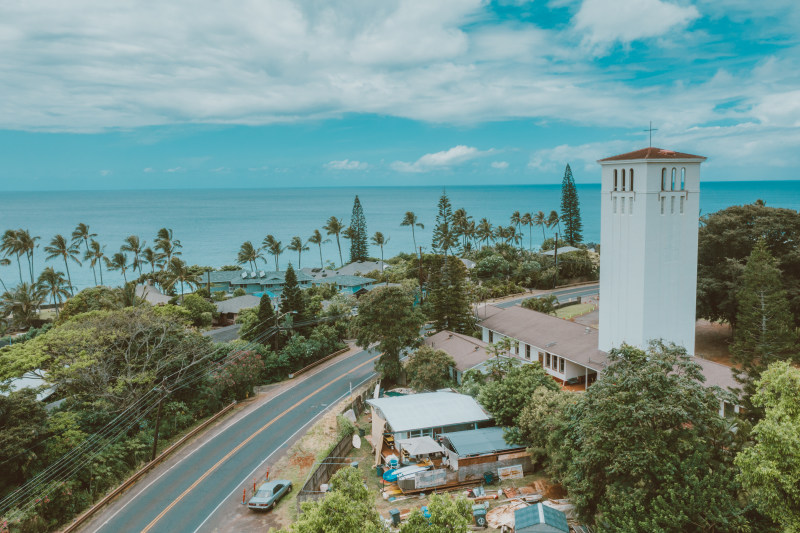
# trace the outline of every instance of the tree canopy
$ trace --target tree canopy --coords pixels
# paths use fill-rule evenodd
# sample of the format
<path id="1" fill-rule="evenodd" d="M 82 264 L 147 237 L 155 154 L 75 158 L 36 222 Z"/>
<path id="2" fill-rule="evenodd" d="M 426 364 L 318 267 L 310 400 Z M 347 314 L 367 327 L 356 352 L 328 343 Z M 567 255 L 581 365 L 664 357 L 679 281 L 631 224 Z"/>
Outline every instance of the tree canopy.
<path id="1" fill-rule="evenodd" d="M 350 227 L 352 235 L 351 242 L 350 262 L 364 261 L 368 260 L 368 243 L 367 226 L 362 205 L 356 194 L 352 211 Z"/>
<path id="2" fill-rule="evenodd" d="M 405 522 L 401 525 L 400 533 L 466 533 L 472 521 L 472 503 L 462 496 L 453 498 L 445 494 L 431 494 L 427 508 L 431 516 L 427 519 L 418 508 L 413 510 Z"/>
<path id="3" fill-rule="evenodd" d="M 462 261 L 455 258 L 445 259 L 437 255 L 430 265 L 430 272 L 428 278 L 428 287 L 427 314 L 437 330 L 449 330 L 461 333 L 470 333 L 474 328 L 474 319 L 471 306 L 471 289 L 467 277 L 467 271 Z"/>
<path id="4" fill-rule="evenodd" d="M 561 207 L 561 214 L 560 219 L 564 224 L 564 234 L 562 238 L 574 247 L 582 241 L 582 224 L 579 204 L 579 200 L 574 180 L 570 166 L 567 164 L 562 182 Z"/>
<path id="5" fill-rule="evenodd" d="M 437 350 L 429 346 L 421 346 L 409 358 L 405 365 L 409 386 L 418 391 L 433 391 L 445 387 L 453 381 L 450 372 L 455 366 L 455 362 L 451 356 L 442 350 Z"/>
<path id="6" fill-rule="evenodd" d="M 541 387 L 552 390 L 558 389 L 556 382 L 548 375 L 540 365 L 523 365 L 510 368 L 502 378 L 489 381 L 481 389 L 478 396 L 478 400 L 484 408 L 490 411 L 499 425 L 508 427 L 517 425 L 518 417 L 534 392 Z"/>

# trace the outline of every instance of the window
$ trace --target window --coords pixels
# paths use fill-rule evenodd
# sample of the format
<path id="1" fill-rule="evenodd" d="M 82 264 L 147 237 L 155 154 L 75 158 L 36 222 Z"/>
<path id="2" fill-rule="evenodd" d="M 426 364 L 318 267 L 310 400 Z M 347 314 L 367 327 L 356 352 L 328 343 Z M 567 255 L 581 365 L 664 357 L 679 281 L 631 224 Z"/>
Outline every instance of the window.
<path id="1" fill-rule="evenodd" d="M 525 345 L 525 357 L 530 360 L 531 356 L 531 348 L 529 345 Z"/>
<path id="2" fill-rule="evenodd" d="M 684 190 L 685 188 L 685 183 L 686 171 L 685 167 L 682 167 L 681 172 L 680 190 Z"/>
<path id="3" fill-rule="evenodd" d="M 565 362 L 564 358 L 560 358 L 559 363 L 559 372 L 563 374 L 565 371 Z"/>
<path id="4" fill-rule="evenodd" d="M 665 213 L 665 198 L 663 197 L 661 197 L 661 206 L 660 212 L 661 210 L 661 215 L 664 215 Z"/>
<path id="5" fill-rule="evenodd" d="M 493 331 L 489 330 L 488 335 L 488 342 L 491 343 L 493 342 L 493 336 L 494 338 Z M 663 204 L 662 206 L 662 215 L 663 213 Z"/>
<path id="6" fill-rule="evenodd" d="M 544 352 L 538 352 L 538 354 L 539 362 L 543 364 L 541 365 L 544 365 Z"/>
<path id="7" fill-rule="evenodd" d="M 618 190 L 618 173 L 617 169 L 614 169 L 613 186 L 613 190 L 616 191 Z"/>
<path id="8" fill-rule="evenodd" d="M 684 212 L 684 198 L 682 195 L 680 198 L 680 213 L 683 214 Z"/>
<path id="9" fill-rule="evenodd" d="M 545 356 L 545 367 L 550 368 L 551 366 L 551 355 L 548 353 L 546 353 Z"/>
<path id="10" fill-rule="evenodd" d="M 615 196 L 612 200 L 613 208 L 613 213 L 617 213 L 617 199 Z"/>
<path id="11" fill-rule="evenodd" d="M 675 212 L 675 196 L 672 196 L 671 199 L 671 214 L 674 214 Z"/>
<path id="12" fill-rule="evenodd" d="M 631 167 L 630 171 L 630 175 L 629 177 L 630 181 L 629 190 L 633 191 L 634 187 L 634 171 Z"/>
<path id="13" fill-rule="evenodd" d="M 624 214 L 625 212 L 625 197 L 623 197 L 620 199 L 621 203 L 621 214 Z"/>
<path id="14" fill-rule="evenodd" d="M 626 178 L 625 169 L 622 169 L 621 175 L 622 179 L 621 186 L 623 191 L 626 190 Z"/>
<path id="15" fill-rule="evenodd" d="M 661 190 L 664 191 L 666 190 L 666 172 L 667 172 L 666 168 L 662 168 L 661 186 Z"/>
<path id="16" fill-rule="evenodd" d="M 673 167 L 671 173 L 671 190 L 675 190 L 676 182 L 676 168 Z"/>

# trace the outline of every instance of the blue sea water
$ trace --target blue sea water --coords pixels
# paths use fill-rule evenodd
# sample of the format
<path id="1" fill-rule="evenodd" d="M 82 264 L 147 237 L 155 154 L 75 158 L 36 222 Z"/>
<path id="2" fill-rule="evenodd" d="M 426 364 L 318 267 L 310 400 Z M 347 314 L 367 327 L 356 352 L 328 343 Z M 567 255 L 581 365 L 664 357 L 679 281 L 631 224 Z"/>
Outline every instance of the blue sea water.
<path id="1" fill-rule="evenodd" d="M 359 196 L 364 209 L 369 234 L 380 231 L 390 238 L 383 252 L 387 258 L 401 251 L 412 252 L 411 229 L 399 225 L 406 211 L 414 211 L 426 228 L 416 230 L 417 243 L 429 251 L 438 198 L 442 192 L 442 187 L 360 187 L 343 188 L 227 190 L 80 191 L 66 192 L 12 192 L 0 194 L 0 231 L 11 228 L 25 228 L 42 237 L 34 256 L 36 273 L 49 264 L 63 271 L 63 262 L 45 263 L 43 248 L 57 232 L 69 236 L 79 221 L 88 224 L 109 255 L 117 251 L 126 235 L 137 234 L 151 246 L 158 228 L 170 227 L 183 245 L 183 259 L 189 263 L 218 267 L 225 264 L 234 264 L 239 246 L 248 239 L 258 246 L 267 234 L 273 234 L 286 245 L 294 235 L 306 239 L 332 215 L 349 222 L 355 194 Z M 560 185 L 533 185 L 529 186 L 488 186 L 448 187 L 447 191 L 454 208 L 463 207 L 477 221 L 486 216 L 494 225 L 509 225 L 512 211 L 530 212 L 558 210 L 560 205 Z M 710 213 L 732 205 L 751 203 L 760 197 L 770 206 L 800 209 L 800 181 L 708 182 L 701 185 L 701 213 Z M 578 185 L 585 241 L 600 242 L 600 184 Z M 70 265 L 74 283 L 79 289 L 93 284 L 91 269 Z M 319 266 L 319 253 L 314 245 L 302 255 L 302 266 Z M 534 226 L 532 235 L 524 228 L 524 244 L 536 247 L 542 240 L 542 230 Z M 0 267 L 0 277 L 7 283 L 19 280 L 16 265 Z M 323 260 L 338 260 L 338 252 L 334 241 L 323 245 Z M 123 280 L 119 273 L 104 272 L 105 284 L 115 284 Z M 297 254 L 287 251 L 280 258 L 282 269 L 289 260 L 297 267 Z M 342 252 L 346 263 L 349 249 L 348 241 L 342 239 Z M 379 249 L 371 245 L 370 254 L 379 257 Z M 275 268 L 271 258 L 268 269 Z"/>

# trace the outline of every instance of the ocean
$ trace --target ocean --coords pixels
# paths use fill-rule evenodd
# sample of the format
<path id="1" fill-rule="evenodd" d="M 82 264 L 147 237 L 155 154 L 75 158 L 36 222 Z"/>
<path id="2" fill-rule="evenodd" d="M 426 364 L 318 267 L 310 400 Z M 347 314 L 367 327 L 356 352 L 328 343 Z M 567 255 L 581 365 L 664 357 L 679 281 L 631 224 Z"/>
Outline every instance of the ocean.
<path id="1" fill-rule="evenodd" d="M 383 253 L 388 258 L 402 251 L 411 252 L 413 248 L 411 228 L 399 226 L 406 211 L 414 211 L 426 228 L 416 228 L 417 244 L 430 251 L 432 231 L 441 187 L 360 187 L 352 188 L 103 191 L 43 192 L 10 192 L 0 194 L 0 231 L 13 228 L 24 228 L 41 237 L 34 259 L 36 273 L 49 264 L 63 271 L 63 261 L 45 262 L 43 248 L 59 232 L 68 238 L 79 221 L 88 224 L 110 256 L 117 251 L 127 235 L 135 234 L 152 246 L 157 230 L 162 227 L 171 228 L 183 245 L 182 258 L 190 264 L 218 267 L 225 264 L 234 264 L 240 245 L 248 239 L 258 246 L 267 234 L 272 234 L 286 245 L 295 234 L 305 240 L 332 215 L 349 222 L 354 198 L 357 194 L 363 206 L 369 235 L 379 231 L 389 238 Z M 463 207 L 477 221 L 486 216 L 494 225 L 509 225 L 511 212 L 548 212 L 560 209 L 560 185 L 533 185 L 529 186 L 482 186 L 448 187 L 447 192 L 454 209 Z M 711 213 L 732 205 L 751 203 L 760 198 L 770 206 L 800 209 L 800 181 L 762 181 L 758 182 L 708 182 L 701 185 L 701 214 Z M 577 185 L 586 242 L 600 242 L 600 184 Z M 93 285 L 92 269 L 70 264 L 73 282 L 78 289 Z M 523 244 L 537 247 L 542 241 L 542 229 L 534 226 L 531 236 L 524 227 Z M 302 254 L 302 266 L 319 266 L 319 254 L 315 245 Z M 0 277 L 8 284 L 19 280 L 16 264 L 0 268 Z M 323 245 L 323 259 L 339 261 L 335 240 Z M 287 251 L 279 258 L 282 269 L 290 261 L 297 267 L 297 253 Z M 105 284 L 121 284 L 122 274 L 104 271 Z M 342 238 L 342 252 L 346 263 L 350 244 Z M 380 249 L 370 245 L 371 256 L 380 257 Z M 258 268 L 274 269 L 271 256 L 268 267 L 261 263 Z"/>

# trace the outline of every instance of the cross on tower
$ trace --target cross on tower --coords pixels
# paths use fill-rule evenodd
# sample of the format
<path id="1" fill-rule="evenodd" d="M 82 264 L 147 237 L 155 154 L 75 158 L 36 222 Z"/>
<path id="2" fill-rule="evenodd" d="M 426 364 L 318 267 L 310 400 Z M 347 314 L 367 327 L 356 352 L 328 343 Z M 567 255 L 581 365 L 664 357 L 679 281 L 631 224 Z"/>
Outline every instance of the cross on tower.
<path id="1" fill-rule="evenodd" d="M 651 120 L 649 124 L 650 124 L 648 129 L 642 131 L 649 132 L 649 146 L 652 147 L 652 132 L 654 131 L 658 131 L 658 129 L 656 129 L 652 128 L 652 122 Z"/>

